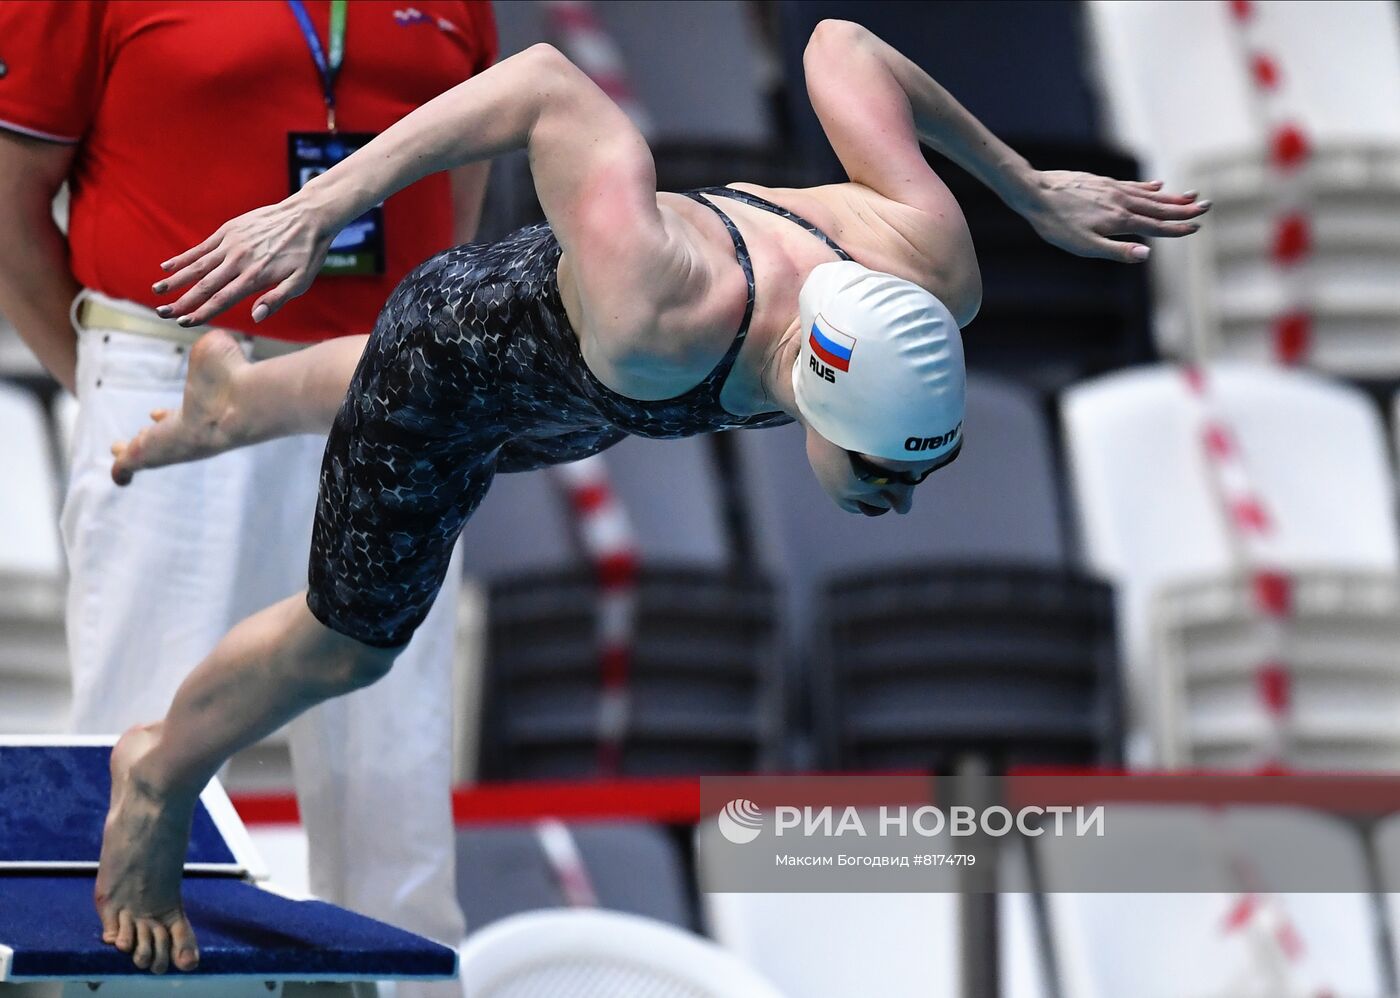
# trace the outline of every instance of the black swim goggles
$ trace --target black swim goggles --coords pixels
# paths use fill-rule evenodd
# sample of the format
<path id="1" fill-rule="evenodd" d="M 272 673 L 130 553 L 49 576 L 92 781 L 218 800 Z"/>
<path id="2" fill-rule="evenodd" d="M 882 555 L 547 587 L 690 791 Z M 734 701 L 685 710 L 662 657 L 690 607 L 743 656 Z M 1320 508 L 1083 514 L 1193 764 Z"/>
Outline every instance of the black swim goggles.
<path id="1" fill-rule="evenodd" d="M 898 472 L 873 465 L 852 451 L 846 451 L 854 476 L 863 483 L 879 487 L 895 484 L 914 486 L 920 484 L 936 471 L 945 467 L 957 458 L 961 450 L 963 441 L 959 439 L 955 447 L 933 465 L 917 474 Z"/>

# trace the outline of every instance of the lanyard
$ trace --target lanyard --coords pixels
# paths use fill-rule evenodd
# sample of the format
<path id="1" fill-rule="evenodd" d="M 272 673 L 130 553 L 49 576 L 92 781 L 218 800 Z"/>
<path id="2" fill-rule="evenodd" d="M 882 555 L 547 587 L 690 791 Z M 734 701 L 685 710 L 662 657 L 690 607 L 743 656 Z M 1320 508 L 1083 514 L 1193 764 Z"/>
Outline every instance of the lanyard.
<path id="1" fill-rule="evenodd" d="M 344 45 L 348 0 L 331 0 L 329 32 L 329 60 L 302 0 L 286 0 L 291 9 L 305 38 L 322 84 L 327 113 L 327 126 L 329 131 L 336 131 L 335 84 L 344 60 Z"/>

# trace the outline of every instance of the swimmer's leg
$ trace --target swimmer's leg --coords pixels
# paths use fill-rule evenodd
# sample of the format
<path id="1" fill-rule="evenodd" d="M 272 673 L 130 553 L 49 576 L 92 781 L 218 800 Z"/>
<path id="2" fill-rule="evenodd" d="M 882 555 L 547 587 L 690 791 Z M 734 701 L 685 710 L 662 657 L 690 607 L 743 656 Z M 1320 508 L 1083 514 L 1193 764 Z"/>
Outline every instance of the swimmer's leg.
<path id="1" fill-rule="evenodd" d="M 368 339 L 367 335 L 337 338 L 282 356 L 250 364 L 237 341 L 225 331 L 211 330 L 192 346 L 181 409 L 152 411 L 153 422 L 130 441 L 114 443 L 112 476 L 118 485 L 127 485 L 138 470 L 195 460 L 273 438 L 301 433 L 325 433 L 330 429 Z"/>
<path id="2" fill-rule="evenodd" d="M 102 921 L 104 941 L 131 955 L 136 966 L 161 973 L 170 966 L 189 971 L 198 964 L 197 942 L 181 905 L 180 884 L 193 810 L 200 791 L 229 756 L 269 734 L 311 706 L 368 685 L 385 675 L 400 649 L 372 647 L 329 629 L 309 613 L 304 592 L 276 604 L 237 624 L 182 684 L 164 721 L 133 729 L 125 734 L 112 754 L 112 795 L 93 898 Z"/>

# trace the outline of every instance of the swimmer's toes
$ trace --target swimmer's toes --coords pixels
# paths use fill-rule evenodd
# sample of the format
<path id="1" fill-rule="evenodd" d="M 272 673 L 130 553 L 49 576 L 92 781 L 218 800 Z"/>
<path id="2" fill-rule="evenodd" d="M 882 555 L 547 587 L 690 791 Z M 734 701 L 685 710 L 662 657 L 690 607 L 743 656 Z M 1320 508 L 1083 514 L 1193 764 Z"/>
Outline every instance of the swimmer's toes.
<path id="1" fill-rule="evenodd" d="M 159 975 L 163 974 L 169 969 L 170 961 L 170 932 L 164 924 L 155 920 L 150 920 L 150 927 L 152 942 L 152 955 L 150 965 L 151 973 Z"/>
<path id="2" fill-rule="evenodd" d="M 106 903 L 101 898 L 95 898 L 95 902 L 102 925 L 102 941 L 109 945 L 115 944 L 118 935 L 119 925 L 115 907 Z"/>
<path id="3" fill-rule="evenodd" d="M 134 920 L 129 910 L 123 909 L 118 912 L 117 918 L 118 922 L 118 930 L 115 943 L 117 949 L 122 952 L 129 953 L 134 949 L 136 938 L 136 932 Z"/>
<path id="4" fill-rule="evenodd" d="M 180 971 L 192 971 L 198 966 L 199 958 L 197 941 L 191 925 L 184 916 L 180 916 L 170 925 L 170 931 L 173 953 L 173 963 Z"/>
<path id="5" fill-rule="evenodd" d="M 147 969 L 151 964 L 153 956 L 153 944 L 151 923 L 145 918 L 135 920 L 136 943 L 133 955 L 133 962 L 139 969 Z"/>

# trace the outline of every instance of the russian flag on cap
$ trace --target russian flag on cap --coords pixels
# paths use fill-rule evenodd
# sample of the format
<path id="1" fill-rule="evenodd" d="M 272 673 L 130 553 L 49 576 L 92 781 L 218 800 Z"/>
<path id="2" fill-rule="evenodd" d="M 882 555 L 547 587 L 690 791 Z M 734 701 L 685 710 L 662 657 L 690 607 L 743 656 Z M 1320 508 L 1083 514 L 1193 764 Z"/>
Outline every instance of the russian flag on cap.
<path id="1" fill-rule="evenodd" d="M 833 329 L 823 329 L 819 317 L 813 323 L 809 337 L 809 345 L 815 355 L 833 368 L 843 371 L 848 371 L 853 349 L 856 342 L 854 338 Z"/>

